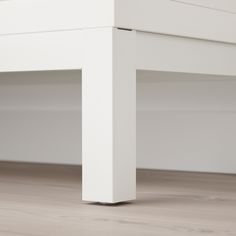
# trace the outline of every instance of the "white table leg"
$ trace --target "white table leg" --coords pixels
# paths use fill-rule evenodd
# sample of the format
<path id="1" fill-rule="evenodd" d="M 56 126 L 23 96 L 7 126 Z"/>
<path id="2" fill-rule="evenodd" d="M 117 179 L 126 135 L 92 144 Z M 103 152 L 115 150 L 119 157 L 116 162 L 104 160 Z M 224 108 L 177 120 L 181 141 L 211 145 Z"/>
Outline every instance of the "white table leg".
<path id="1" fill-rule="evenodd" d="M 135 56 L 135 31 L 130 31 L 113 28 L 101 28 L 84 30 L 84 60 L 82 73 L 83 77 L 82 82 L 82 145 L 83 167 L 83 178 L 82 199 L 88 201 L 106 203 L 116 203 L 135 199 L 136 195 L 136 79 Z"/>

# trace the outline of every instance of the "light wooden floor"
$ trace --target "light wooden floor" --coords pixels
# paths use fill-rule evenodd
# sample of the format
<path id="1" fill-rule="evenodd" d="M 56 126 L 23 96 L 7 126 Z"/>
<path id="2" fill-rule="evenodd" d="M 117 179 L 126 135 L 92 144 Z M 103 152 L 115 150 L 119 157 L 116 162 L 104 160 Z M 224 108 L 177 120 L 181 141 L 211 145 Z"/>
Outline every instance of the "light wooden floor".
<path id="1" fill-rule="evenodd" d="M 236 236 L 236 175 L 205 174 L 161 171 L 138 171 L 138 200 L 132 203 L 115 206 L 103 206 L 81 202 L 81 167 L 4 163 L 0 163 L 0 236 L 85 236 L 89 235 L 130 236 L 187 236 L 206 235 L 223 236 L 227 235 Z"/>

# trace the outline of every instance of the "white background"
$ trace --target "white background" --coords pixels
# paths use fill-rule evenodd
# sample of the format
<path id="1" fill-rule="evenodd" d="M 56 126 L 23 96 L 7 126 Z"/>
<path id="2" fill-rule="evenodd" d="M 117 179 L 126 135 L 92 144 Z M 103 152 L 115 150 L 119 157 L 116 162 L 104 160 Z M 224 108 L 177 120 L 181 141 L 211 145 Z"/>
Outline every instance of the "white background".
<path id="1" fill-rule="evenodd" d="M 137 166 L 143 168 L 206 171 L 215 172 L 236 173 L 236 80 L 230 77 L 225 78 L 196 75 L 146 72 L 138 72 L 137 85 Z M 52 163 L 81 164 L 81 71 L 59 71 L 51 72 L 0 73 L 0 160 Z"/>

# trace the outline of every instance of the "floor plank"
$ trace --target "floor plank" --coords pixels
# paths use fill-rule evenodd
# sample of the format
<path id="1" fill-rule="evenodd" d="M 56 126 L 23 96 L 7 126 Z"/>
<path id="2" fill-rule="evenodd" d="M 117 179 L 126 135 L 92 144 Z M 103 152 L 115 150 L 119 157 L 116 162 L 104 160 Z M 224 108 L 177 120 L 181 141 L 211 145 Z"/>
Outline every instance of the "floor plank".
<path id="1" fill-rule="evenodd" d="M 114 206 L 104 206 L 81 202 L 81 167 L 77 166 L 43 165 L 0 162 L 0 236 L 81 236 L 100 235 L 149 236 L 196 236 L 200 235 L 231 236 L 236 236 L 236 175 L 232 175 L 197 173 L 162 171 L 138 170 L 137 192 L 138 198 L 135 202 Z"/>

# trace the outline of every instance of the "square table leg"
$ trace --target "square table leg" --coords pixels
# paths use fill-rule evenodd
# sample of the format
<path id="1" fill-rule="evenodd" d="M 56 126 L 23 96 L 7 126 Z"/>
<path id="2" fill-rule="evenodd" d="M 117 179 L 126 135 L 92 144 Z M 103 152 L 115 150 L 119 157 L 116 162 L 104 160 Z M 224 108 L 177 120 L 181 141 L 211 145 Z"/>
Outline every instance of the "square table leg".
<path id="1" fill-rule="evenodd" d="M 106 203 L 115 203 L 132 200 L 136 198 L 136 86 L 135 43 L 136 35 L 135 31 L 124 30 L 108 27 L 106 28 L 88 29 L 84 30 L 84 59 L 82 71 L 82 160 L 83 169 L 82 198 L 86 201 Z"/>

